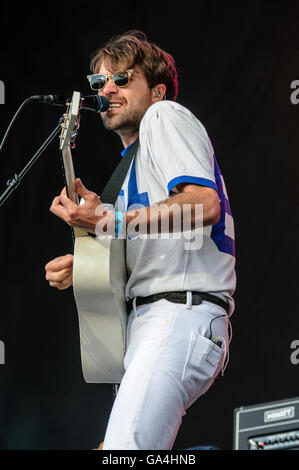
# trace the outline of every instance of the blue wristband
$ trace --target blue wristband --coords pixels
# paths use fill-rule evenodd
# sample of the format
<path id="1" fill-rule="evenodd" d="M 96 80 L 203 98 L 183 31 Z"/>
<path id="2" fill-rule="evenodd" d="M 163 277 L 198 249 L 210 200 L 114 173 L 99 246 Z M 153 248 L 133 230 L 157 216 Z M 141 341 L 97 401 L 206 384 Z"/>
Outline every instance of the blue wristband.
<path id="1" fill-rule="evenodd" d="M 115 214 L 115 238 L 117 238 L 121 235 L 123 234 L 124 222 L 123 217 L 123 213 L 121 212 L 116 211 Z"/>

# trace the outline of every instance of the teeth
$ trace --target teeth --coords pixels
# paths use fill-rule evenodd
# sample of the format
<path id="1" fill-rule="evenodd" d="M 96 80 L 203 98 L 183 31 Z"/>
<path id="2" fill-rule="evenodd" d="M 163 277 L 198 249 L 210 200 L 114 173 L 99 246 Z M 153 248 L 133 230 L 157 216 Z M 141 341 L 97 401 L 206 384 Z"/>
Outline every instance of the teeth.
<path id="1" fill-rule="evenodd" d="M 121 104 L 117 103 L 111 103 L 109 107 L 110 109 L 113 108 L 117 108 L 121 107 Z"/>

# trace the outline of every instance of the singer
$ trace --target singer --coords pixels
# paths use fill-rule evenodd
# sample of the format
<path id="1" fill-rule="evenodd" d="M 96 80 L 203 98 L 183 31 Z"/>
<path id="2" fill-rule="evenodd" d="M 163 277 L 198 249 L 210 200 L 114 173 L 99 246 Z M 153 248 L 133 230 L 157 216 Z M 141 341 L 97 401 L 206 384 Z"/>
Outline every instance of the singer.
<path id="1" fill-rule="evenodd" d="M 129 31 L 111 39 L 94 54 L 91 63 L 92 74 L 88 77 L 91 88 L 110 101 L 110 108 L 101 114 L 105 128 L 118 134 L 123 144 L 122 157 L 135 144 L 135 155 L 118 199 L 116 210 L 96 216 L 96 210 L 101 202 L 96 194 L 88 190 L 78 178 L 76 187 L 78 195 L 85 200 L 84 204 L 77 206 L 68 198 L 64 189 L 52 202 L 50 211 L 73 227 L 81 227 L 95 233 L 97 225 L 104 216 L 107 224 L 113 224 L 118 235 L 126 233 L 126 259 L 128 275 L 125 296 L 130 307 L 127 328 L 127 348 L 124 361 L 125 373 L 114 402 L 104 440 L 103 449 L 168 450 L 172 448 L 184 415 L 193 403 L 208 390 L 218 375 L 223 373 L 228 360 L 230 317 L 234 311 L 235 271 L 234 225 L 224 181 L 215 157 L 212 145 L 203 124 L 187 109 L 177 102 L 178 84 L 176 65 L 172 56 L 150 41 L 139 31 Z M 185 237 L 151 237 L 150 226 L 159 211 L 157 230 L 162 233 L 163 220 L 170 217 L 167 209 L 174 204 L 177 208 L 191 207 L 191 232 L 197 225 L 195 206 L 202 206 L 203 237 L 200 247 L 186 247 Z M 46 266 L 46 278 L 54 288 L 65 289 L 72 285 L 73 254 L 69 254 L 50 261 Z M 136 220 L 143 229 L 142 236 L 130 236 L 130 224 Z M 175 232 L 171 223 L 169 232 Z"/>

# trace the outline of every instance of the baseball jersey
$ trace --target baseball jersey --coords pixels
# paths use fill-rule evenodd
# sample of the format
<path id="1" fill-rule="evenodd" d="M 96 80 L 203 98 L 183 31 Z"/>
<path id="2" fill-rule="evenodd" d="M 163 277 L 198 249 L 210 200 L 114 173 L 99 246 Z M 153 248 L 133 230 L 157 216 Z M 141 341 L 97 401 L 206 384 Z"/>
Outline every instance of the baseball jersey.
<path id="1" fill-rule="evenodd" d="M 196 184 L 212 188 L 217 191 L 220 203 L 221 213 L 219 222 L 213 225 L 187 230 L 179 234 L 146 234 L 127 237 L 126 251 L 128 278 L 125 294 L 127 300 L 137 296 L 144 296 L 167 291 L 195 291 L 212 293 L 228 301 L 231 315 L 234 309 L 233 295 L 236 283 L 235 263 L 234 225 L 225 184 L 215 157 L 212 145 L 203 124 L 185 107 L 173 101 L 161 101 L 150 106 L 141 121 L 139 135 L 139 146 L 124 182 L 117 201 L 117 208 L 124 212 L 152 205 L 165 200 L 177 191 L 177 186 L 181 183 Z M 123 156 L 128 148 L 121 152 Z"/>

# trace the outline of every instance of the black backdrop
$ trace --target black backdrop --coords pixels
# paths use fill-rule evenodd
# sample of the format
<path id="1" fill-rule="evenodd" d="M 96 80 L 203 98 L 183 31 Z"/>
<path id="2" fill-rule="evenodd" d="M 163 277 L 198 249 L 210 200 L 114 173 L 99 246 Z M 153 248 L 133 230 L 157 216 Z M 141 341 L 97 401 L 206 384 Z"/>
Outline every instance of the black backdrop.
<path id="1" fill-rule="evenodd" d="M 230 350 L 230 362 L 224 377 L 218 379 L 212 389 L 186 413 L 174 447 L 183 448 L 198 445 L 213 444 L 223 449 L 232 449 L 233 431 L 233 411 L 235 407 L 298 396 L 298 365 L 291 363 L 291 342 L 299 338 L 297 310 L 298 221 L 298 135 L 299 107 L 291 102 L 291 83 L 299 77 L 298 7 L 295 2 L 260 2 L 235 3 L 208 1 L 186 2 L 178 7 L 167 2 L 91 2 L 52 2 L 45 5 L 7 2 L 2 6 L 0 79 L 5 83 L 5 104 L 0 105 L 1 139 L 17 108 L 24 99 L 34 94 L 60 93 L 70 96 L 75 89 L 88 95 L 89 55 L 113 35 L 129 29 L 141 29 L 154 41 L 174 55 L 179 70 L 180 86 L 178 101 L 192 110 L 206 126 L 225 179 L 235 220 L 238 284 L 235 297 L 236 310 L 232 318 L 233 338 Z M 111 385 L 85 384 L 81 374 L 77 317 L 72 291 L 59 292 L 50 288 L 44 278 L 44 266 L 49 260 L 72 250 L 70 229 L 48 211 L 52 199 L 63 187 L 58 138 L 50 146 L 13 194 L 0 209 L 1 262 L 0 339 L 5 345 L 5 365 L 0 365 L 0 449 L 87 449 L 97 446 L 103 437 L 113 399 Z M 89 189 L 99 192 L 119 159 L 122 144 L 117 136 L 104 130 L 98 117 L 86 111 L 82 117 L 77 147 L 73 154 L 77 173 Z M 58 122 L 64 109 L 30 103 L 24 110 L 14 126 L 0 159 L 0 190 L 4 192 L 6 180 L 21 169 Z"/>

